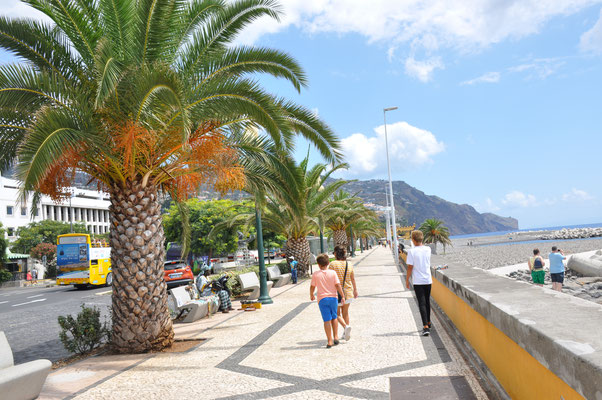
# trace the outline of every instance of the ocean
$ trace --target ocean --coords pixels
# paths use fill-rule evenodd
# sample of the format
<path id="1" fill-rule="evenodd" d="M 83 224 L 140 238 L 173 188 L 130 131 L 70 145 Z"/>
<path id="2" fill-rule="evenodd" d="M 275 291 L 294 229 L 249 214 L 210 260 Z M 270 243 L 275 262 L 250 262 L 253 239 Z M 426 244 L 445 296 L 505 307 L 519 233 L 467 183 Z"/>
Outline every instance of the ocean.
<path id="1" fill-rule="evenodd" d="M 494 232 L 476 233 L 450 236 L 451 239 L 473 238 L 478 237 L 482 237 L 504 235 L 516 232 L 527 232 L 532 231 L 551 230 L 560 230 L 564 228 L 570 229 L 581 228 L 593 228 L 602 227 L 602 222 L 600 223 L 587 224 L 575 225 L 569 225 L 549 227 L 535 228 L 522 229 L 516 230 L 510 230 Z"/>

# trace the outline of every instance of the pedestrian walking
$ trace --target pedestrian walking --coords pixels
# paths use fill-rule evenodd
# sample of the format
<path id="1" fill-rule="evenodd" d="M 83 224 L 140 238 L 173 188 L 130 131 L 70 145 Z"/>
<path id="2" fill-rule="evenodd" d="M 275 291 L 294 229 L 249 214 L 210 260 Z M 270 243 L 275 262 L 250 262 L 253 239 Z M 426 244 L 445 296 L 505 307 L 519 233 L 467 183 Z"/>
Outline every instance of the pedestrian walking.
<path id="1" fill-rule="evenodd" d="M 310 301 L 316 300 L 314 292 L 317 288 L 317 294 L 318 304 L 324 324 L 324 328 L 327 338 L 327 349 L 339 344 L 338 335 L 337 308 L 337 294 L 342 297 L 342 301 L 344 304 L 344 294 L 340 282 L 336 273 L 332 270 L 328 269 L 329 262 L 329 258 L 327 254 L 320 254 L 317 258 L 317 262 L 320 269 L 312 275 L 310 287 Z"/>
<path id="2" fill-rule="evenodd" d="M 549 255 L 550 267 L 550 273 L 552 282 L 552 286 L 553 290 L 560 291 L 561 293 L 563 284 L 564 278 L 565 267 L 563 262 L 566 258 L 563 252 L 555 246 L 553 246 L 552 251 Z"/>
<path id="3" fill-rule="evenodd" d="M 541 256 L 539 249 L 534 249 L 533 252 L 534 256 L 529 258 L 528 264 L 531 274 L 533 282 L 536 285 L 543 286 L 545 278 L 545 272 L 544 270 L 545 262 Z"/>
<path id="4" fill-rule="evenodd" d="M 346 260 L 346 251 L 345 247 L 341 245 L 337 245 L 334 250 L 334 253 L 336 260 L 331 262 L 328 269 L 334 270 L 337 274 L 345 295 L 345 303 L 338 303 L 337 314 L 337 318 L 344 330 L 342 337 L 347 341 L 350 339 L 351 330 L 349 312 L 349 308 L 351 304 L 358 296 L 358 291 L 355 279 L 353 265 Z"/>
<path id="5" fill-rule="evenodd" d="M 430 310 L 430 297 L 432 282 L 430 267 L 431 247 L 423 245 L 423 233 L 420 231 L 413 231 L 410 237 L 415 247 L 408 251 L 407 264 L 406 287 L 410 289 L 410 276 L 411 278 L 418 303 L 423 327 L 422 336 L 429 336 L 431 327 Z"/>
<path id="6" fill-rule="evenodd" d="M 288 259 L 289 264 L 291 272 L 291 279 L 293 284 L 296 284 L 297 282 L 297 269 L 298 261 L 295 260 L 293 256 L 290 256 Z"/>

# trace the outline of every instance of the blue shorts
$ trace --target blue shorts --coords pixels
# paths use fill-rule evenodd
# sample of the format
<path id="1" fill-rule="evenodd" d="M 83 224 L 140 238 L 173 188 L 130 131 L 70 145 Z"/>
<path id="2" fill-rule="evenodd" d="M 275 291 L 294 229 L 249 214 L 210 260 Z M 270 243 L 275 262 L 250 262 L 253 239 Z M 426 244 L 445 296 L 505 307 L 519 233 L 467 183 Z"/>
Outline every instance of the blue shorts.
<path id="1" fill-rule="evenodd" d="M 324 323 L 332 320 L 337 319 L 337 305 L 338 299 L 334 297 L 327 297 L 320 300 L 318 304 Z"/>
<path id="2" fill-rule="evenodd" d="M 564 272 L 560 272 L 562 273 L 550 273 L 552 282 L 556 283 L 560 283 L 562 284 L 564 280 Z"/>

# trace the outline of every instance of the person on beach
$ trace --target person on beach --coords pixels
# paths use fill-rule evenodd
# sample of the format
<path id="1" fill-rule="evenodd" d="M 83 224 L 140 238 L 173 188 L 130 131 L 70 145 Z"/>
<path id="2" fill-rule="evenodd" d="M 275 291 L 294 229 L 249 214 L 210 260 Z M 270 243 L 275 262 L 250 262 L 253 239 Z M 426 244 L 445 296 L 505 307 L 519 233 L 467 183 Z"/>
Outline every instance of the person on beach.
<path id="1" fill-rule="evenodd" d="M 528 265 L 531 272 L 532 280 L 535 285 L 544 286 L 545 273 L 544 268 L 545 262 L 541 256 L 539 249 L 533 249 L 533 257 L 530 257 L 528 261 Z"/>
<path id="2" fill-rule="evenodd" d="M 353 300 L 358 297 L 358 292 L 355 279 L 353 266 L 346 261 L 346 251 L 345 247 L 341 245 L 336 245 L 334 251 L 334 253 L 336 260 L 330 263 L 329 269 L 334 270 L 337 274 L 345 295 L 345 303 L 338 303 L 337 318 L 344 330 L 342 337 L 347 341 L 350 339 L 351 328 L 349 314 L 349 307 Z"/>
<path id="3" fill-rule="evenodd" d="M 413 231 L 411 237 L 414 247 L 408 251 L 407 264 L 406 287 L 410 289 L 410 276 L 412 277 L 412 281 L 419 307 L 421 317 L 423 325 L 422 336 L 429 336 L 431 327 L 430 312 L 430 297 L 432 281 L 430 268 L 431 248 L 423 245 L 423 233 L 420 231 Z"/>
<path id="4" fill-rule="evenodd" d="M 555 246 L 553 246 L 552 251 L 549 255 L 550 267 L 550 272 L 552 283 L 552 288 L 558 291 L 562 291 L 562 287 L 564 279 L 564 274 L 565 270 L 563 260 L 567 259 L 566 258 L 563 252 Z"/>
<path id="5" fill-rule="evenodd" d="M 343 290 L 337 275 L 333 270 L 328 269 L 329 262 L 329 258 L 327 254 L 322 253 L 317 258 L 317 262 L 320 269 L 312 275 L 310 287 L 310 301 L 316 300 L 314 292 L 317 289 L 318 304 L 322 317 L 327 338 L 327 349 L 339 344 L 338 335 L 337 308 L 337 292 L 342 298 L 343 305 L 345 301 Z"/>

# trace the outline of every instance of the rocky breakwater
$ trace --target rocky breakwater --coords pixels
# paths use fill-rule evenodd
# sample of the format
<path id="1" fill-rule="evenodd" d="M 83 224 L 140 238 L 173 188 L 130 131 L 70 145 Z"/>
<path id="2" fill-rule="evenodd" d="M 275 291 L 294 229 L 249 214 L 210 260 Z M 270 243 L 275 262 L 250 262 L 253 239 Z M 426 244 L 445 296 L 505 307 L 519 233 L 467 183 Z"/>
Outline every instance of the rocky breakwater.
<path id="1" fill-rule="evenodd" d="M 565 278 L 562 290 L 565 293 L 600 304 L 602 304 L 602 277 L 586 277 L 579 273 L 570 269 L 565 269 Z M 531 283 L 532 282 L 531 273 L 527 270 L 519 270 L 507 274 L 507 276 L 514 279 Z M 546 269 L 545 282 L 545 287 L 551 288 L 551 279 L 548 268 Z"/>
<path id="2" fill-rule="evenodd" d="M 568 229 L 566 228 L 543 235 L 539 238 L 542 240 L 562 240 L 577 239 L 598 237 L 602 237 L 602 226 L 597 228 L 580 228 Z"/>

